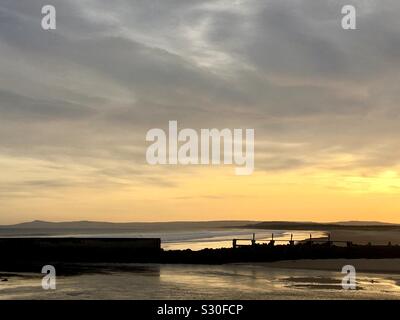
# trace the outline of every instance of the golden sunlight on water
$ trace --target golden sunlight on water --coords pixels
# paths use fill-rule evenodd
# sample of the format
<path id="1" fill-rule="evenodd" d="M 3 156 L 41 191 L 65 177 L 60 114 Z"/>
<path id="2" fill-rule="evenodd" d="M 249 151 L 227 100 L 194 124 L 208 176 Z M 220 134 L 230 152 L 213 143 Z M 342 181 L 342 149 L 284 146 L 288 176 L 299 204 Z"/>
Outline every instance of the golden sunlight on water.
<path id="1" fill-rule="evenodd" d="M 4 273 L 0 276 L 8 278 L 8 282 L 0 282 L 0 299 L 348 299 L 400 299 L 400 274 L 383 274 L 361 273 L 357 275 L 357 290 L 343 290 L 341 284 L 342 276 L 340 272 L 325 271 L 295 270 L 272 268 L 256 264 L 234 264 L 214 266 L 194 265 L 149 265 L 131 264 L 119 266 L 126 271 L 111 270 L 107 273 L 95 274 L 84 274 L 58 278 L 56 290 L 51 292 L 43 290 L 41 286 L 41 278 L 39 274 L 27 274 L 13 275 Z"/>

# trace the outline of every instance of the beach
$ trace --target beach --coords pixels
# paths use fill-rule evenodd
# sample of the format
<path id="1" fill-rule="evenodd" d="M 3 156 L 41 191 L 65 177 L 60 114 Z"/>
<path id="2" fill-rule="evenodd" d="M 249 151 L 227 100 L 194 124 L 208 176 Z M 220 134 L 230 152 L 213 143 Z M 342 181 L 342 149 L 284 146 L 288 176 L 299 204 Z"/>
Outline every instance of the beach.
<path id="1" fill-rule="evenodd" d="M 41 286 L 42 275 L 38 273 L 10 274 L 2 273 L 0 277 L 7 277 L 8 282 L 0 282 L 0 299 L 143 299 L 191 300 L 212 299 L 249 299 L 253 300 L 302 299 L 400 299 L 400 273 L 375 273 L 363 272 L 357 273 L 357 290 L 343 290 L 341 283 L 342 279 L 341 268 L 335 271 L 282 268 L 277 265 L 257 264 L 202 265 L 189 265 L 129 264 L 110 267 L 104 266 L 102 273 L 87 273 L 57 277 L 57 290 L 43 290 Z M 350 263 L 350 261 L 340 261 L 340 264 Z"/>
<path id="2" fill-rule="evenodd" d="M 307 270 L 341 271 L 343 266 L 348 265 L 354 266 L 357 272 L 378 273 L 383 273 L 400 274 L 400 259 L 316 259 L 314 260 L 306 259 L 300 260 L 290 260 L 262 263 L 257 263 L 257 265 L 272 268 L 286 269 Z"/>
<path id="3" fill-rule="evenodd" d="M 365 244 L 370 243 L 374 244 L 385 245 L 389 243 L 394 244 L 400 245 L 400 230 L 342 230 L 339 229 L 335 230 L 331 230 L 329 231 L 332 240 L 340 240 L 351 241 L 356 244 Z"/>

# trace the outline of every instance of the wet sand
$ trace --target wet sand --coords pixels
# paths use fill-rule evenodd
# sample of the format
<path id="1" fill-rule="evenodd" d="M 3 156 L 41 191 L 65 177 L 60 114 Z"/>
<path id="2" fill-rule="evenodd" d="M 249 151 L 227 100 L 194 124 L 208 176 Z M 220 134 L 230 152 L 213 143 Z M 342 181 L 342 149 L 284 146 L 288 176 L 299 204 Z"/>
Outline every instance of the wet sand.
<path id="1" fill-rule="evenodd" d="M 396 230 L 381 230 L 377 231 L 369 230 L 362 231 L 354 230 L 331 230 L 329 232 L 331 236 L 331 240 L 334 240 L 338 241 L 342 240 L 347 241 L 351 241 L 356 244 L 365 244 L 370 243 L 378 245 L 385 245 L 390 242 L 394 245 L 400 245 L 400 231 Z"/>
<path id="2" fill-rule="evenodd" d="M 271 268 L 289 269 L 306 270 L 313 270 L 336 271 L 340 272 L 345 265 L 351 265 L 356 268 L 357 272 L 380 273 L 400 274 L 400 259 L 324 259 L 308 260 L 299 260 L 281 261 L 266 263 L 256 263 L 256 265 Z"/>
<path id="3" fill-rule="evenodd" d="M 271 268 L 256 264 L 228 265 L 170 265 L 148 264 L 126 264 L 124 270 L 112 270 L 102 273 L 87 273 L 69 276 L 57 276 L 57 290 L 43 290 L 41 286 L 42 274 L 36 273 L 18 275 L 5 273 L 1 276 L 8 276 L 8 282 L 0 282 L 0 299 L 132 299 L 166 299 L 170 300 L 191 299 L 195 300 L 210 299 L 254 300 L 259 299 L 394 299 L 400 299 L 400 274 L 357 273 L 357 290 L 344 290 L 341 285 L 343 276 L 340 271 L 302 270 L 279 268 Z"/>

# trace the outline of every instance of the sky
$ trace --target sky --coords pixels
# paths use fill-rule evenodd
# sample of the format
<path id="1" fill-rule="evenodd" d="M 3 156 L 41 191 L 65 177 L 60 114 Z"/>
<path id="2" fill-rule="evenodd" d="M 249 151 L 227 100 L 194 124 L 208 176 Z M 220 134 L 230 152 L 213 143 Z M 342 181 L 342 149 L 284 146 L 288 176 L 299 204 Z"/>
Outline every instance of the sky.
<path id="1" fill-rule="evenodd" d="M 0 225 L 32 220 L 66 221 L 75 220 L 119 221 L 234 220 L 279 220 L 312 221 L 373 220 L 400 222 L 400 109 L 399 105 L 400 61 L 400 2 L 396 0 L 146 0 L 0 0 Z M 178 128 L 253 128 L 255 132 L 255 170 L 251 176 L 235 176 L 232 166 L 153 166 L 146 163 L 146 132 L 152 128 L 167 128 L 169 120 L 178 120 Z M 41 29 L 41 7 L 48 4 L 54 5 L 57 13 L 57 30 Z M 357 30 L 343 30 L 341 8 L 349 3 L 357 8 Z"/>

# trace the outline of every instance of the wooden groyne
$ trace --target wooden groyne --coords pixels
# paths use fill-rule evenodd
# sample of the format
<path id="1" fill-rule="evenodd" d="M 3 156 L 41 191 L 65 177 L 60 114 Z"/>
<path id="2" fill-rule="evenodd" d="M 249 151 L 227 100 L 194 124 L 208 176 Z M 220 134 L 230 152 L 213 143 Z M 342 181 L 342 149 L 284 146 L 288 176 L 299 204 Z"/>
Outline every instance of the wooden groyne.
<path id="1" fill-rule="evenodd" d="M 334 245 L 350 247 L 354 245 L 352 241 L 342 240 L 332 240 L 330 234 L 325 238 L 312 238 L 312 233 L 308 239 L 296 240 L 293 239 L 293 234 L 290 235 L 290 239 L 274 239 L 274 234 L 272 233 L 270 238 L 262 238 L 256 239 L 255 233 L 253 233 L 253 237 L 249 238 L 233 239 L 232 242 L 232 248 L 235 249 L 241 247 L 246 247 L 260 245 L 264 245 L 273 246 L 276 244 L 287 244 L 292 246 L 296 244 L 307 244 L 311 245 L 316 244 L 324 244 L 330 246 Z M 387 246 L 392 246 L 392 242 L 388 242 Z M 372 243 L 368 243 L 368 245 L 372 246 Z"/>

